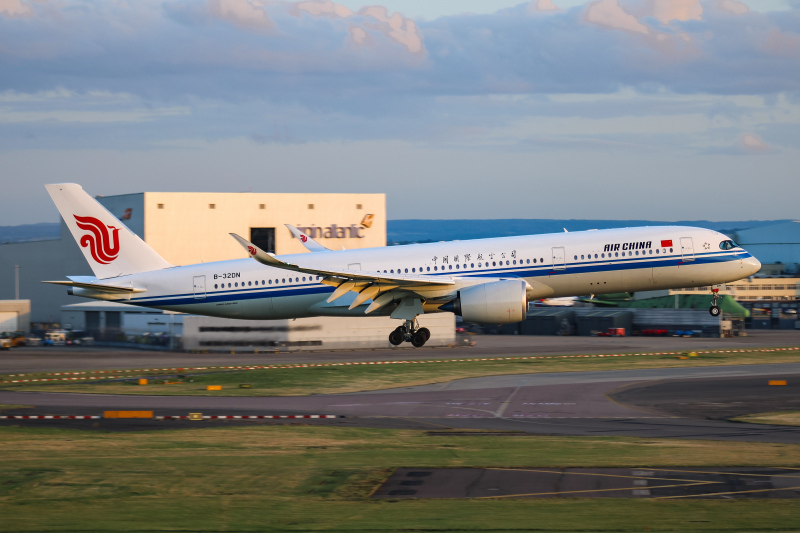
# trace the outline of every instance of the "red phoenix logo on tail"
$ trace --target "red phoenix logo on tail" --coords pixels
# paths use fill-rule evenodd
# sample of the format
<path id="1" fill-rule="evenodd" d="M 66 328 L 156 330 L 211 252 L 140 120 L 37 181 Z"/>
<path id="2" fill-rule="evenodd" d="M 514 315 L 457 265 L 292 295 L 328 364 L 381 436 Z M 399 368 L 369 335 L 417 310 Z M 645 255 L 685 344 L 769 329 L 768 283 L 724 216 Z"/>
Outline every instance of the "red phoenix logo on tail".
<path id="1" fill-rule="evenodd" d="M 79 242 L 82 247 L 88 247 L 93 259 L 100 264 L 108 264 L 114 261 L 118 257 L 120 249 L 118 234 L 119 228 L 111 226 L 107 226 L 95 217 L 84 217 L 73 215 L 79 228 L 90 233 L 82 236 Z M 108 229 L 112 230 L 111 234 Z"/>
<path id="2" fill-rule="evenodd" d="M 247 248 L 250 254 L 254 256 L 255 256 L 257 252 L 254 246 L 248 246 Z"/>
<path id="3" fill-rule="evenodd" d="M 300 240 L 304 243 L 307 242 L 308 239 L 306 235 L 301 234 L 300 236 Z"/>

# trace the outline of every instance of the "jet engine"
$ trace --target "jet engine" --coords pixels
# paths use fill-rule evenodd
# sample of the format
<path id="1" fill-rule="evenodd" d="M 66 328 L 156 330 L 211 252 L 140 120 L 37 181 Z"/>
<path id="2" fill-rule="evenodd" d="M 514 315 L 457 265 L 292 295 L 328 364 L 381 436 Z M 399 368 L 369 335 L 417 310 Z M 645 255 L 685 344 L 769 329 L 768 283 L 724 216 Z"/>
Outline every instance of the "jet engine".
<path id="1" fill-rule="evenodd" d="M 441 310 L 453 312 L 469 322 L 497 324 L 519 322 L 525 319 L 527 311 L 526 284 L 525 280 L 501 280 L 472 286 L 459 290 L 455 299 L 440 307 Z"/>

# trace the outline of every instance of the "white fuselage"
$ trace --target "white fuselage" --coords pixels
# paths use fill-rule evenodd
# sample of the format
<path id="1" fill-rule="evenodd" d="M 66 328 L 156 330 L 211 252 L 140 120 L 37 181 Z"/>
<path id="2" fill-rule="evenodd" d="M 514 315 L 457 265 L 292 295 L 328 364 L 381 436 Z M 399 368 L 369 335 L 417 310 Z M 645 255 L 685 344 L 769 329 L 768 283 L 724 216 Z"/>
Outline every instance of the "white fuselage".
<path id="1" fill-rule="evenodd" d="M 287 262 L 302 262 L 303 266 L 369 272 L 419 274 L 452 278 L 455 283 L 430 296 L 424 312 L 435 312 L 461 288 L 497 279 L 522 278 L 529 284 L 528 299 L 714 285 L 737 280 L 755 274 L 761 264 L 741 247 L 723 249 L 719 244 L 729 239 L 716 231 L 693 227 L 661 226 L 483 239 L 279 256 Z M 369 301 L 352 309 L 348 308 L 357 294 L 350 293 L 328 304 L 327 300 L 334 288 L 321 282 L 320 277 L 267 266 L 249 258 L 176 267 L 113 278 L 114 284 L 145 290 L 122 297 L 74 287 L 73 294 L 149 307 L 203 315 L 245 319 L 273 319 L 315 316 L 363 316 Z M 390 310 L 383 309 L 374 314 L 389 314 Z"/>

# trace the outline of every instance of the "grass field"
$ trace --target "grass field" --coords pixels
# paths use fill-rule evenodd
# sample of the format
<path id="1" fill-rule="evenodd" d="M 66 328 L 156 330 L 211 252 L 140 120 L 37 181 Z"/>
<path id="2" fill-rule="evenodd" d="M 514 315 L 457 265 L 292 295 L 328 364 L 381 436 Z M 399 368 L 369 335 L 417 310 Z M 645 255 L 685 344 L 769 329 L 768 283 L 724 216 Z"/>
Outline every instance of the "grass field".
<path id="1" fill-rule="evenodd" d="M 705 366 L 800 362 L 800 351 L 766 351 L 701 353 L 696 357 L 677 359 L 675 355 L 633 355 L 622 357 L 557 357 L 540 359 L 433 362 L 380 365 L 332 365 L 328 366 L 206 373 L 192 376 L 193 383 L 135 385 L 135 381 L 102 383 L 69 382 L 23 383 L 19 384 L 1 383 L 0 388 L 15 390 L 38 390 L 114 394 L 244 396 L 306 395 L 312 394 L 353 392 L 436 383 L 477 376 L 545 372 L 585 371 Z M 206 385 L 223 385 L 222 391 L 206 391 Z M 43 374 L 28 374 L 23 378 L 30 379 L 55 376 Z M 134 375 L 153 378 L 153 372 L 141 372 Z M 251 388 L 239 389 L 239 384 L 250 384 Z M 13 378 L 0 376 L 0 381 Z"/>
<path id="2" fill-rule="evenodd" d="M 796 411 L 791 411 L 787 412 L 776 412 L 752 414 L 733 418 L 734 421 L 761 424 L 779 425 L 800 426 L 800 412 Z"/>
<path id="3" fill-rule="evenodd" d="M 470 532 L 513 531 L 766 531 L 800 531 L 800 500 L 757 500 L 741 501 L 586 499 L 542 500 L 436 500 L 372 501 L 367 496 L 396 467 L 492 466 L 497 467 L 568 466 L 776 466 L 800 468 L 800 445 L 614 438 L 578 438 L 518 436 L 429 436 L 419 431 L 261 425 L 218 428 L 115 433 L 89 431 L 0 427 L 3 460 L 0 464 L 0 531 L 413 531 Z"/>

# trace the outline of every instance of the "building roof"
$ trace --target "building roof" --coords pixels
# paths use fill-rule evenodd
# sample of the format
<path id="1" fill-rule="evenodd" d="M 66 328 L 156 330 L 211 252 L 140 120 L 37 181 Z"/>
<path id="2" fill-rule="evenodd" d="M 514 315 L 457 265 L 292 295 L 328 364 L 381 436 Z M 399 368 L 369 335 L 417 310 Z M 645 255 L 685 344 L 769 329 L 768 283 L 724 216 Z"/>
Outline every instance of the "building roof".
<path id="1" fill-rule="evenodd" d="M 736 239 L 738 243 L 745 247 L 755 244 L 800 244 L 800 221 L 791 221 L 778 224 L 767 225 L 740 231 L 736 233 Z"/>

